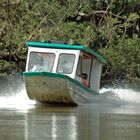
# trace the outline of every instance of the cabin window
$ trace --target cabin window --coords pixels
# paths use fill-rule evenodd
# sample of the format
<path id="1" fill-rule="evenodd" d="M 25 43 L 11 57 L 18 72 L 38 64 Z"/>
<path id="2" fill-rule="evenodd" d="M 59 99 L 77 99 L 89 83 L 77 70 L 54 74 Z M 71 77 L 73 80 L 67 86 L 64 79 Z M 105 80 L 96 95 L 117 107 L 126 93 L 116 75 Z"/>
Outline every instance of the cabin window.
<path id="1" fill-rule="evenodd" d="M 29 58 L 28 71 L 34 71 L 38 72 L 42 71 L 47 72 L 52 72 L 53 67 L 55 58 L 55 54 L 51 53 L 37 52 L 31 52 L 29 56 Z"/>
<path id="2" fill-rule="evenodd" d="M 87 83 L 89 84 L 87 84 L 89 88 L 90 86 L 90 78 L 91 74 L 92 62 L 93 60 L 91 56 L 84 53 L 83 54 L 83 55 L 79 57 L 79 59 L 76 73 L 77 75 L 80 79 L 79 78 L 80 82 L 84 83 L 83 82 L 83 75 L 87 75 L 86 82 Z"/>
<path id="3" fill-rule="evenodd" d="M 75 55 L 73 54 L 66 54 L 62 53 L 64 54 L 60 54 L 58 62 L 57 71 L 59 73 L 67 74 L 71 74 L 72 73 L 75 60 Z"/>

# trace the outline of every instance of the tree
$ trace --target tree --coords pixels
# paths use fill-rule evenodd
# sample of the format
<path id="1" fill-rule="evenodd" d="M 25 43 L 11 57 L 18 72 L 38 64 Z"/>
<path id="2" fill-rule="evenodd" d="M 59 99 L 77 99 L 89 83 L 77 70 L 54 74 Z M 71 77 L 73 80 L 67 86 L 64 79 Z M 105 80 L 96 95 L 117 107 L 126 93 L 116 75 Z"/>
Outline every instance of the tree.
<path id="1" fill-rule="evenodd" d="M 109 60 L 111 65 L 104 67 L 104 72 L 103 76 L 105 80 L 109 78 L 114 80 L 116 77 L 116 70 L 118 75 L 124 74 L 126 79 L 130 79 L 137 77 L 139 78 L 139 67 L 138 62 L 140 62 L 139 56 L 134 59 L 132 58 L 135 57 L 135 49 L 139 50 L 140 26 L 140 4 L 139 0 L 85 0 L 87 1 L 81 0 L 23 0 L 25 1 L 17 0 L 0 0 L 0 50 L 1 48 L 0 57 L 0 73 L 11 73 L 12 70 L 21 71 L 25 70 L 25 65 L 27 50 L 25 43 L 27 41 L 42 41 L 55 40 L 72 41 L 75 43 L 82 44 L 95 50 L 103 54 Z M 132 62 L 133 60 L 133 66 L 130 65 L 127 60 L 128 56 Z M 124 55 L 121 53 L 129 50 L 132 52 L 127 54 L 129 55 Z"/>

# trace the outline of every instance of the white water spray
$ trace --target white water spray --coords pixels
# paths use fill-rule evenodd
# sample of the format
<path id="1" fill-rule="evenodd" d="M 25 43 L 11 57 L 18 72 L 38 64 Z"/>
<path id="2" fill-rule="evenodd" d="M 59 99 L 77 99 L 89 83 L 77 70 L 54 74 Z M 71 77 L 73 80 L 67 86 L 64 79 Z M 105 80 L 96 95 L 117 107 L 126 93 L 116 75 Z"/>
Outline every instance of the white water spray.
<path id="1" fill-rule="evenodd" d="M 110 88 L 106 89 L 104 88 L 100 90 L 100 94 L 104 95 L 111 99 L 111 98 L 115 98 L 114 99 L 130 103 L 140 103 L 140 91 L 136 91 L 132 89 L 128 89 L 116 88 L 117 89 Z"/>
<path id="2" fill-rule="evenodd" d="M 1 81 L 0 84 L 1 87 L 0 92 L 0 108 L 6 108 L 11 109 L 15 108 L 17 109 L 26 111 L 31 108 L 35 106 L 36 102 L 29 99 L 26 92 L 25 85 L 25 84 L 22 77 L 18 76 L 16 77 L 7 77 L 5 81 Z M 116 89 L 110 88 L 104 88 L 100 90 L 100 95 L 95 97 L 94 100 L 97 104 L 104 103 L 108 104 L 109 103 L 114 104 L 114 102 L 123 104 L 124 102 L 138 104 L 136 103 L 140 104 L 140 92 L 130 89 L 124 89 L 120 88 Z"/>
<path id="3" fill-rule="evenodd" d="M 35 101 L 30 100 L 27 95 L 25 88 L 26 87 L 21 86 L 21 88 L 18 93 L 11 93 L 11 95 L 5 96 L 1 96 L 0 99 L 0 108 L 6 108 L 10 109 L 14 108 L 25 111 L 31 108 L 35 105 Z"/>
<path id="4" fill-rule="evenodd" d="M 100 92 L 101 96 L 97 96 L 97 98 L 95 99 L 99 100 L 98 102 L 99 104 L 102 103 L 117 102 L 125 103 L 123 102 L 131 103 L 139 103 L 140 105 L 140 92 L 132 90 L 133 89 L 116 89 L 110 88 L 108 89 L 104 88 L 100 90 Z M 19 110 L 27 111 L 29 109 L 35 106 L 36 102 L 29 99 L 28 97 L 24 86 L 21 86 L 20 92 L 16 93 L 15 94 L 11 93 L 11 96 L 1 96 L 0 99 L 0 108 L 6 108 L 10 109 L 15 108 Z"/>

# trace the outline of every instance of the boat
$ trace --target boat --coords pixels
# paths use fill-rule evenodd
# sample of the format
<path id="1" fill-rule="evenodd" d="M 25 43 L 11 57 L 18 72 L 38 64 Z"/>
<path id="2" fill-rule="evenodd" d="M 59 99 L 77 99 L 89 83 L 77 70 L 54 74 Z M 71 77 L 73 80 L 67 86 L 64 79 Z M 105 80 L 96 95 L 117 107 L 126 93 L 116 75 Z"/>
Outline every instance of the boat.
<path id="1" fill-rule="evenodd" d="M 107 63 L 106 59 L 104 58 L 96 52 L 91 49 L 79 44 L 70 44 L 55 42 L 47 41 L 49 42 L 25 42 L 28 47 L 28 51 L 26 65 L 26 70 L 23 74 L 25 81 L 25 85 L 28 97 L 32 100 L 38 101 L 42 103 L 61 104 L 68 104 L 72 105 L 84 104 L 89 102 L 95 97 L 93 96 L 99 95 L 99 92 L 101 76 L 102 66 Z"/>

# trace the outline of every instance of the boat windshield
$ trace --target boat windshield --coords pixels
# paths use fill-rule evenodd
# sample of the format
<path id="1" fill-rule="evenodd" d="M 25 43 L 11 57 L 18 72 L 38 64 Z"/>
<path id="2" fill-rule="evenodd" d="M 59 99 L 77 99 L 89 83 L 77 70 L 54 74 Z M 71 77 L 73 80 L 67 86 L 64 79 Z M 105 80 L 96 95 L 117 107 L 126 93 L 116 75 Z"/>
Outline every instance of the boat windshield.
<path id="1" fill-rule="evenodd" d="M 72 73 L 75 60 L 75 55 L 73 54 L 67 54 L 61 53 L 63 54 L 60 54 L 58 62 L 57 70 L 55 70 L 59 73 L 67 74 L 71 74 Z"/>
<path id="2" fill-rule="evenodd" d="M 40 72 L 38 71 L 52 72 L 53 67 L 55 58 L 55 54 L 51 53 L 37 52 L 31 52 L 29 56 L 28 71 L 33 71 Z"/>

